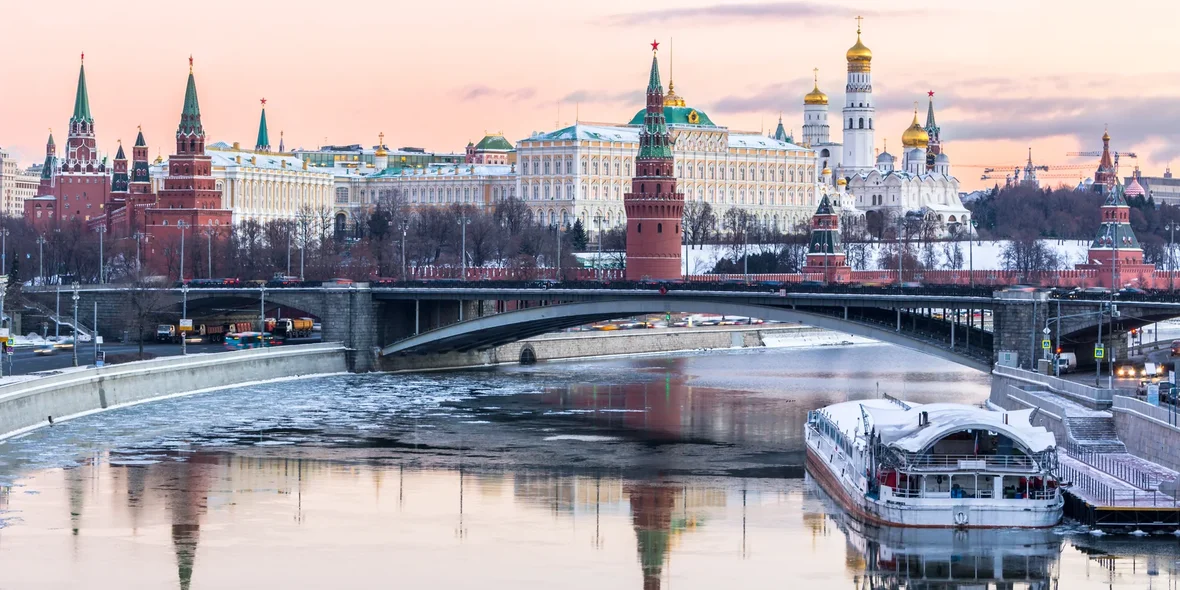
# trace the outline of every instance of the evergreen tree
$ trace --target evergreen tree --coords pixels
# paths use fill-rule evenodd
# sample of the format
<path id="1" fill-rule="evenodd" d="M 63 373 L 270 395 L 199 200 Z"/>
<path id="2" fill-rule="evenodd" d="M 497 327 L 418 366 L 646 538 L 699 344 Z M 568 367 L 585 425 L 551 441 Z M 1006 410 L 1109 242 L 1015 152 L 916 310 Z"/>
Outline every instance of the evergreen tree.
<path id="1" fill-rule="evenodd" d="M 580 218 L 575 221 L 572 229 L 570 231 L 570 241 L 575 251 L 583 251 L 586 249 L 588 241 L 588 236 Z"/>

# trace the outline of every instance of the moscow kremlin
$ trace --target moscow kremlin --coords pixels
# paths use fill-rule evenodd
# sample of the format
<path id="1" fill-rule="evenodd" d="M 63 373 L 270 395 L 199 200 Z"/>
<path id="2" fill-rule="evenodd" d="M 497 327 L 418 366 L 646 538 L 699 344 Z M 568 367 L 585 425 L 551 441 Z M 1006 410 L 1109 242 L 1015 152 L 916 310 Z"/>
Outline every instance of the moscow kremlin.
<path id="1" fill-rule="evenodd" d="M 934 91 L 928 91 L 924 124 L 916 101 L 911 125 L 902 131 L 898 158 L 878 136 L 871 51 L 864 41 L 858 16 L 855 43 L 846 51 L 847 79 L 838 140 L 832 135 L 828 96 L 820 89 L 818 75 L 802 102 L 802 133 L 797 140 L 781 120 L 770 134 L 739 131 L 720 125 L 677 93 L 670 78 L 666 93 L 660 79 L 658 42 L 651 42 L 653 54 L 644 107 L 626 124 L 583 122 L 513 141 L 495 132 L 457 154 L 386 146 L 381 132 L 377 146 L 350 145 L 288 150 L 282 139 L 272 149 L 264 99 L 254 149 L 224 142 L 207 143 L 197 92 L 196 69 L 192 56 L 171 155 L 150 160 L 148 139 L 140 128 L 128 158 L 121 141 L 109 163 L 99 145 L 88 91 L 84 53 L 63 152 L 59 154 L 53 133 L 48 136 L 43 164 L 5 175 L 5 208 L 45 234 L 75 223 L 91 231 L 137 240 L 149 265 L 199 232 L 210 240 L 226 240 L 236 226 L 249 218 L 261 222 L 322 218 L 338 236 L 360 232 L 366 218 L 384 200 L 393 199 L 414 211 L 455 205 L 488 210 L 511 198 L 522 203 L 531 222 L 568 229 L 578 222 L 595 236 L 612 229 L 626 230 L 627 278 L 680 278 L 685 272 L 681 259 L 685 203 L 707 204 L 719 213 L 742 209 L 756 225 L 775 232 L 802 228 L 835 234 L 841 222 L 887 225 L 908 216 L 925 218 L 944 236 L 975 227 L 935 114 Z M 1137 174 L 1124 189 L 1118 179 L 1107 133 L 1094 179 L 1078 186 L 1106 194 L 1125 190 L 1141 195 L 1148 182 Z M 844 267 L 838 240 L 829 236 L 812 248 L 828 248 L 827 257 L 808 255 L 807 269 Z M 1037 169 L 1030 157 L 1022 178 L 1018 169 L 1005 182 L 1037 186 Z M 1150 184 L 1166 194 L 1170 173 Z"/>

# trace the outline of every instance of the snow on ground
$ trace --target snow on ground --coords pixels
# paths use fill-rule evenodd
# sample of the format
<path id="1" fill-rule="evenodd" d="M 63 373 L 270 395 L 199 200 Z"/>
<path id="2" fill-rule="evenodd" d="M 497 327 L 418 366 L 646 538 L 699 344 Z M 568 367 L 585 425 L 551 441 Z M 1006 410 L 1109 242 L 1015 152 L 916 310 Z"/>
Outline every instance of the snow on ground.
<path id="1" fill-rule="evenodd" d="M 969 260 L 973 258 L 972 268 L 979 270 L 1003 270 L 1003 250 L 1010 241 L 984 241 L 976 242 L 972 245 L 965 241 L 960 243 L 963 257 L 963 269 L 967 268 Z M 689 274 L 703 274 L 712 270 L 720 259 L 734 256 L 729 247 L 721 245 L 707 245 L 699 248 L 683 247 L 683 257 L 687 261 Z M 1066 268 L 1071 268 L 1076 264 L 1084 262 L 1090 242 L 1086 240 L 1069 240 L 1060 243 L 1056 240 L 1042 240 L 1042 243 L 1058 254 Z M 869 267 L 864 270 L 881 270 L 877 264 L 881 243 L 871 243 L 869 247 Z M 933 247 L 939 258 L 939 267 L 945 267 L 946 259 L 943 249 L 949 243 L 939 242 Z M 776 245 L 750 245 L 747 250 L 751 254 L 776 249 Z"/>

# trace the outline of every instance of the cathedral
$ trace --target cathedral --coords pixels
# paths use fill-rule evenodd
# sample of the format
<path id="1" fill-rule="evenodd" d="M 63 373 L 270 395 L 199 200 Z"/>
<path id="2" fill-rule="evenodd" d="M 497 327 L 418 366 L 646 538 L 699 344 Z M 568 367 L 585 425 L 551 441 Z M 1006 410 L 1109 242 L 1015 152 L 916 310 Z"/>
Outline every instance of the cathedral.
<path id="1" fill-rule="evenodd" d="M 872 51 L 862 42 L 859 24 L 856 43 L 846 52 L 847 82 L 841 120 L 843 132 L 842 143 L 832 142 L 829 137 L 828 98 L 818 87 L 818 78 L 812 91 L 804 97 L 803 144 L 814 150 L 820 167 L 836 172 L 825 176 L 824 193 L 847 214 L 862 211 L 866 217 L 878 216 L 883 223 L 915 212 L 935 217 L 945 230 L 956 225 L 968 227 L 970 214 L 959 198 L 960 182 L 951 174 L 949 157 L 944 152 L 934 111 L 933 92 L 929 92 L 929 101 L 925 125 L 920 124 L 916 107 L 912 124 L 902 132 L 901 164 L 886 149 L 875 155 L 875 110 L 871 73 Z"/>

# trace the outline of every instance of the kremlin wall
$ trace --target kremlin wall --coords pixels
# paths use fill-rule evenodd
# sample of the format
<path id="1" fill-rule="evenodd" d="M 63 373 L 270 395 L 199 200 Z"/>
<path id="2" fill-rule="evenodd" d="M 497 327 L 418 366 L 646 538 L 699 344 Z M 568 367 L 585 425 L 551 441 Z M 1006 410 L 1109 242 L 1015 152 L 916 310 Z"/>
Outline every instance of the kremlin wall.
<path id="1" fill-rule="evenodd" d="M 14 206 L 42 234 L 70 223 L 144 242 L 147 262 L 173 252 L 184 238 L 226 239 L 235 224 L 250 219 L 264 222 L 312 215 L 331 220 L 337 235 L 348 231 L 383 199 L 395 199 L 414 209 L 461 204 L 486 209 L 507 198 L 521 201 L 536 224 L 569 226 L 578 220 L 590 231 L 627 228 L 627 278 L 681 279 L 682 216 L 686 201 L 709 203 L 720 217 L 729 208 L 746 209 L 761 226 L 781 231 L 809 225 L 812 237 L 802 280 L 875 282 L 898 280 L 887 271 L 850 271 L 839 243 L 841 219 L 878 219 L 884 223 L 918 213 L 943 229 L 972 227 L 935 117 L 934 92 L 929 92 L 925 124 L 920 123 L 916 107 L 912 124 L 902 132 L 901 162 L 886 150 L 877 151 L 871 52 L 858 25 L 856 43 L 846 52 L 847 78 L 840 144 L 830 137 L 829 99 L 817 82 L 803 98 L 803 123 L 800 141 L 784 130 L 782 120 L 769 136 L 727 129 L 677 94 L 671 81 L 664 93 L 655 42 L 644 107 L 627 124 L 583 123 L 522 139 L 515 146 L 500 134 L 489 134 L 460 154 L 436 154 L 413 148 L 389 149 L 380 133 L 377 146 L 332 146 L 288 152 L 282 138 L 272 150 L 264 98 L 254 150 L 221 142 L 206 145 L 192 58 L 172 155 L 149 162 L 149 144 L 140 129 L 129 161 L 121 142 L 112 163 L 101 157 L 82 60 L 64 148 L 60 152 L 50 132 L 36 190 L 26 190 Z M 1143 194 L 1138 173 L 1125 190 L 1118 182 L 1107 134 L 1092 188 L 1111 196 L 1089 260 L 1069 280 L 1079 286 L 1101 283 L 1118 251 L 1119 274 L 1138 276 L 1141 286 L 1153 283 L 1154 268 L 1143 263 L 1122 193 Z M 973 282 L 964 271 L 926 271 L 924 282 Z M 996 271 L 976 271 L 975 284 L 1009 281 Z"/>

